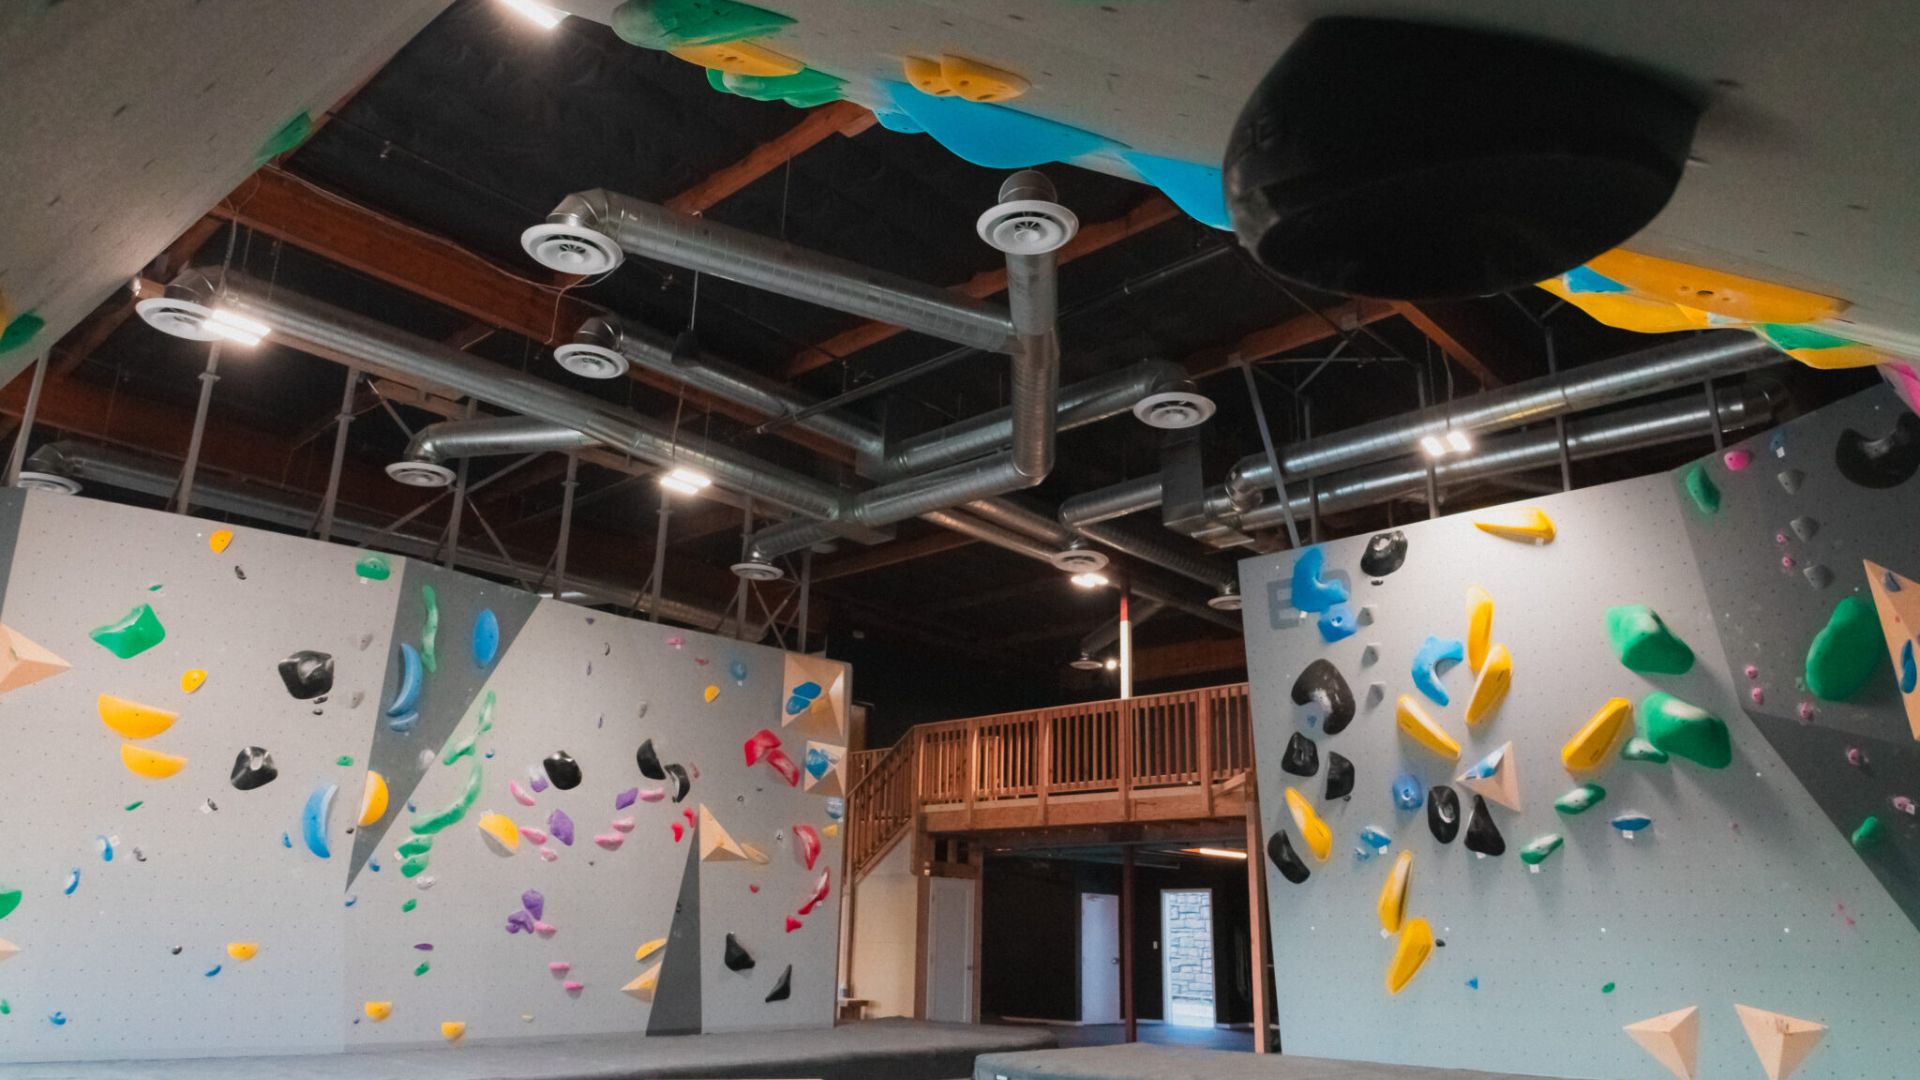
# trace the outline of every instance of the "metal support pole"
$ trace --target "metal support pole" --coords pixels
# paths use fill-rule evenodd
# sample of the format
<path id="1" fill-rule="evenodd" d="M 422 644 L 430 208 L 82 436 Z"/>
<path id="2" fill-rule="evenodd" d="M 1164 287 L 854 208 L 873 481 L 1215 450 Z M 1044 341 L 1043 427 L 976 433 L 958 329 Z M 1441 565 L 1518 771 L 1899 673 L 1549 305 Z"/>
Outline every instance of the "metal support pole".
<path id="1" fill-rule="evenodd" d="M 328 542 L 331 538 L 350 424 L 354 418 L 353 403 L 360 373 L 355 365 L 349 364 L 346 368 L 345 386 L 337 418 L 337 426 L 328 479 L 322 503 L 317 536 L 320 541 Z"/>
<path id="2" fill-rule="evenodd" d="M 1318 504 L 1318 477 L 1310 477 L 1308 481 L 1309 493 L 1310 521 L 1309 533 L 1311 542 L 1317 544 L 1320 540 L 1320 512 Z M 1313 436 L 1313 429 L 1311 411 L 1311 399 L 1303 396 L 1300 402 L 1302 421 L 1302 438 L 1309 441 Z"/>
<path id="3" fill-rule="evenodd" d="M 1439 505 L 1435 464 L 1432 457 L 1428 455 L 1426 463 L 1426 496 L 1429 518 L 1437 518 Z M 1417 375 L 1418 404 L 1423 410 L 1427 407 L 1429 398 L 1427 373 L 1424 369 Z"/>
<path id="4" fill-rule="evenodd" d="M 668 529 L 672 509 L 663 490 L 659 511 L 653 571 L 650 580 L 651 589 L 647 618 L 656 623 L 660 621 L 659 611 L 664 579 L 664 561 L 666 556 Z"/>
<path id="5" fill-rule="evenodd" d="M 447 541 L 445 565 L 448 569 L 453 569 L 459 546 L 462 516 L 467 497 L 467 486 L 471 457 L 462 457 L 458 468 L 454 490 L 454 499 L 447 528 Z M 470 397 L 465 417 L 470 420 L 475 414 L 477 402 Z"/>
<path id="6" fill-rule="evenodd" d="M 1720 454 L 1725 448 L 1724 435 L 1720 420 L 1716 394 L 1712 379 L 1708 378 L 1703 385 L 1707 400 L 1709 412 L 1709 419 L 1715 452 Z"/>
<path id="7" fill-rule="evenodd" d="M 1120 678 L 1119 697 L 1123 700 L 1131 699 L 1133 695 L 1133 659 L 1130 611 L 1130 587 L 1123 584 L 1119 591 L 1119 674 Z"/>
<path id="8" fill-rule="evenodd" d="M 201 387 L 189 444 L 179 487 L 177 513 L 184 515 L 190 514 L 192 488 L 199 458 L 214 385 L 219 379 L 217 372 L 222 342 L 217 340 L 212 343 L 206 368 L 200 376 Z"/>
<path id="9" fill-rule="evenodd" d="M 1297 549 L 1301 546 L 1299 532 L 1291 510 L 1290 498 L 1286 488 L 1285 475 L 1281 468 L 1274 446 L 1264 408 L 1258 393 L 1251 366 L 1244 359 L 1236 358 L 1244 377 L 1260 435 L 1282 509 L 1291 546 Z"/>
<path id="10" fill-rule="evenodd" d="M 735 599 L 736 615 L 736 639 L 745 638 L 745 627 L 748 610 L 747 604 L 750 585 L 748 580 L 743 577 L 738 580 Z M 752 538 L 754 527 L 752 499 L 748 496 L 742 505 L 743 521 L 741 539 L 740 561 L 745 562 L 750 558 Z"/>
<path id="11" fill-rule="evenodd" d="M 804 549 L 801 558 L 801 572 L 798 601 L 797 617 L 798 621 L 798 643 L 796 651 L 804 655 L 808 652 L 808 636 L 810 601 L 812 549 Z"/>
<path id="12" fill-rule="evenodd" d="M 567 456 L 559 530 L 555 552 L 555 583 L 553 591 L 555 598 L 564 598 L 567 557 L 576 487 L 577 455 L 570 452 Z"/>
<path id="13" fill-rule="evenodd" d="M 1556 415 L 1554 419 L 1555 430 L 1559 448 L 1559 463 L 1561 478 L 1562 492 L 1572 491 L 1571 470 L 1571 462 L 1565 415 Z M 1555 338 L 1551 327 L 1545 326 L 1543 321 L 1542 327 L 1548 371 L 1550 375 L 1558 375 L 1557 352 Z"/>
<path id="14" fill-rule="evenodd" d="M 17 486 L 26 455 L 27 448 L 35 418 L 50 354 L 43 352 L 36 361 L 26 403 L 20 421 L 20 428 L 13 445 L 5 479 L 6 485 L 10 488 Z"/>
<path id="15" fill-rule="evenodd" d="M 1121 879 L 1120 973 L 1125 1043 L 1138 1042 L 1138 1031 L 1134 985 L 1133 933 L 1135 918 L 1135 851 L 1132 845 L 1124 846 Z"/>

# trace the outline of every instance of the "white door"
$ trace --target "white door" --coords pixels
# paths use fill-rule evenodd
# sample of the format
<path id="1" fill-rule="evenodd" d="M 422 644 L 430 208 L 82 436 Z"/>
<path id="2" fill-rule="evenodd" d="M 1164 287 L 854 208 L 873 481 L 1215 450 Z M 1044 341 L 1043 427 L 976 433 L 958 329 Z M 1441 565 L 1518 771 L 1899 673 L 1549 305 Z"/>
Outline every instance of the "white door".
<path id="1" fill-rule="evenodd" d="M 974 996 L 974 893 L 977 882 L 971 879 L 931 877 L 929 903 L 927 998 L 927 1020 L 972 1024 Z"/>
<path id="2" fill-rule="evenodd" d="M 1161 894 L 1163 993 L 1165 1022 L 1172 1025 L 1212 1027 L 1216 1021 L 1214 993 L 1213 929 L 1210 890 L 1163 890 Z"/>
<path id="3" fill-rule="evenodd" d="M 1113 1024 L 1121 1021 L 1119 897 L 1115 895 L 1082 893 L 1081 900 L 1080 981 L 1081 985 L 1081 1023 L 1086 1024 Z"/>

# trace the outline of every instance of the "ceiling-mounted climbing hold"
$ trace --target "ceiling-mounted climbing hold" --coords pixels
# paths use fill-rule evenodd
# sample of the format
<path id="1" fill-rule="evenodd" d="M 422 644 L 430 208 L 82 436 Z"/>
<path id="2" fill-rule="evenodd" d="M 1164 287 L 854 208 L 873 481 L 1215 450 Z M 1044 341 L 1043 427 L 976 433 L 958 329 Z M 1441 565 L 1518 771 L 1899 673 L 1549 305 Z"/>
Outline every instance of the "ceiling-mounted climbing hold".
<path id="1" fill-rule="evenodd" d="M 1489 754 L 1456 778 L 1456 783 L 1511 810 L 1518 811 L 1522 809 L 1517 776 L 1517 764 L 1513 749 L 1514 744 L 1510 741 Z"/>
<path id="2" fill-rule="evenodd" d="M 123 742 L 120 753 L 124 766 L 135 775 L 148 779 L 165 779 L 178 773 L 188 763 L 185 757 L 167 754 Z"/>
<path id="3" fill-rule="evenodd" d="M 1332 841 L 1331 829 L 1316 813 L 1310 801 L 1295 788 L 1290 786 L 1285 789 L 1285 800 L 1295 826 L 1300 833 L 1304 842 L 1318 861 L 1324 862 L 1330 857 Z"/>
<path id="4" fill-rule="evenodd" d="M 1502 512 L 1478 518 L 1473 521 L 1474 526 L 1483 532 L 1511 540 L 1542 545 L 1551 543 L 1556 536 L 1554 523 L 1544 511 L 1537 508 L 1525 508 L 1519 510 Z"/>
<path id="5" fill-rule="evenodd" d="M 1636 672 L 1658 674 L 1686 674 L 1693 666 L 1694 654 L 1690 647 L 1669 629 L 1657 613 L 1644 603 L 1610 607 L 1606 612 L 1605 619 L 1608 636 L 1616 655 L 1624 666 Z"/>
<path id="6" fill-rule="evenodd" d="M 807 67 L 803 62 L 745 40 L 726 43 L 678 47 L 667 50 L 671 55 L 699 66 L 734 76 L 773 78 L 798 74 Z"/>
<path id="7" fill-rule="evenodd" d="M 1401 731 L 1427 750 L 1449 760 L 1457 760 L 1461 752 L 1460 745 L 1439 724 L 1426 714 L 1417 701 L 1402 693 L 1396 701 L 1396 722 Z"/>
<path id="8" fill-rule="evenodd" d="M 1304 883 L 1311 876 L 1311 871 L 1292 848 L 1286 829 L 1275 830 L 1266 844 L 1267 855 L 1275 867 L 1287 881 L 1296 884 Z"/>
<path id="9" fill-rule="evenodd" d="M 1889 433 L 1877 438 L 1870 438 L 1851 428 L 1846 428 L 1837 439 L 1834 455 L 1835 465 L 1845 478 L 1857 485 L 1876 490 L 1898 487 L 1920 473 L 1920 416 L 1902 410 Z"/>
<path id="10" fill-rule="evenodd" d="M 1414 918 L 1406 922 L 1400 931 L 1395 950 L 1386 974 L 1386 986 L 1388 993 L 1397 995 L 1404 989 L 1429 957 L 1435 944 L 1430 925 L 1424 918 Z"/>
<path id="11" fill-rule="evenodd" d="M 1448 786 L 1436 785 L 1429 792 L 1427 798 L 1427 821 L 1431 835 L 1441 844 L 1449 844 L 1455 839 L 1460 827 L 1460 806 L 1457 794 Z"/>
<path id="12" fill-rule="evenodd" d="M 1444 706 L 1450 703 L 1450 697 L 1441 681 L 1440 666 L 1460 663 L 1466 656 L 1464 644 L 1460 639 L 1444 639 L 1430 634 L 1416 652 L 1412 662 L 1411 677 L 1416 686 L 1429 698 L 1437 704 Z"/>
<path id="13" fill-rule="evenodd" d="M 357 827 L 365 827 L 375 824 L 384 816 L 389 805 L 389 791 L 387 783 L 381 773 L 370 769 L 367 774 L 361 807 L 356 820 Z"/>
<path id="14" fill-rule="evenodd" d="M 1487 654 L 1473 685 L 1465 712 L 1465 718 L 1470 727 L 1475 727 L 1486 721 L 1496 711 L 1510 689 L 1512 676 L 1512 655 L 1504 644 L 1495 644 Z"/>
<path id="15" fill-rule="evenodd" d="M 1606 797 L 1606 790 L 1599 785 L 1591 783 L 1584 783 L 1570 790 L 1555 800 L 1554 807 L 1557 812 L 1571 816 L 1581 814 L 1596 805 Z"/>
<path id="16" fill-rule="evenodd" d="M 1679 1080 L 1695 1080 L 1697 1065 L 1698 1025 L 1698 1006 L 1689 1007 L 1624 1026 L 1624 1031 L 1652 1057 Z"/>
<path id="17" fill-rule="evenodd" d="M 1733 760 L 1730 736 L 1724 721 L 1665 692 L 1656 692 L 1643 700 L 1641 710 L 1649 743 L 1666 753 L 1680 756 L 1709 769 L 1725 768 Z"/>
<path id="18" fill-rule="evenodd" d="M 1329 751 L 1324 801 L 1331 801 L 1348 797 L 1352 792 L 1355 785 L 1355 768 L 1350 760 L 1336 751 Z"/>
<path id="19" fill-rule="evenodd" d="M 1605 702 L 1577 733 L 1564 744 L 1561 753 L 1563 764 L 1569 771 L 1578 772 L 1590 771 L 1602 767 L 1622 735 L 1631 729 L 1633 715 L 1631 703 L 1626 698 L 1614 697 Z"/>
<path id="20" fill-rule="evenodd" d="M 1360 561 L 1360 570 L 1370 578 L 1377 579 L 1390 575 L 1404 564 L 1409 544 L 1403 531 L 1394 530 L 1374 535 L 1370 538 Z"/>
<path id="21" fill-rule="evenodd" d="M 1746 1034 L 1758 1057 L 1768 1080 L 1788 1080 L 1819 1044 L 1828 1029 L 1826 1025 L 1736 1003 L 1735 1008 Z"/>
<path id="22" fill-rule="evenodd" d="M 1349 594 L 1346 585 L 1337 579 L 1327 580 L 1323 578 L 1325 555 L 1324 549 L 1317 545 L 1303 549 L 1294 561 L 1291 572 L 1292 604 L 1300 610 L 1310 612 L 1326 612 L 1334 606 L 1348 600 Z"/>
<path id="23" fill-rule="evenodd" d="M 1355 701 L 1350 687 L 1336 666 L 1326 658 L 1318 658 L 1309 663 L 1295 680 L 1291 690 L 1291 699 L 1297 706 L 1308 706 L 1306 717 L 1309 723 L 1318 722 L 1322 731 L 1329 735 L 1340 734 L 1351 722 L 1355 713 Z"/>
<path id="24" fill-rule="evenodd" d="M 1471 813 L 1467 823 L 1464 846 L 1478 855 L 1496 857 L 1503 855 L 1506 849 L 1505 842 L 1492 818 L 1483 798 L 1477 794 L 1472 798 Z"/>
<path id="25" fill-rule="evenodd" d="M 1494 611 L 1493 599 L 1485 589 L 1477 585 L 1471 585 L 1466 592 L 1466 608 L 1468 627 L 1466 642 L 1466 655 L 1469 668 L 1476 673 L 1481 672 L 1491 644 L 1491 629 Z"/>
<path id="26" fill-rule="evenodd" d="M 1313 740 L 1300 732 L 1294 732 L 1290 737 L 1282 758 L 1281 765 L 1283 771 L 1302 777 L 1312 777 L 1319 772 L 1319 759 L 1317 747 Z"/>
<path id="27" fill-rule="evenodd" d="M 1411 851 L 1403 850 L 1398 855 L 1384 882 L 1377 901 L 1377 912 L 1382 930 L 1382 936 L 1389 936 L 1400 931 L 1404 920 L 1410 883 L 1412 856 Z"/>
<path id="28" fill-rule="evenodd" d="M 97 699 L 97 713 L 105 725 L 124 738 L 137 740 L 151 738 L 165 732 L 174 724 L 179 715 L 175 712 L 108 694 L 100 694 Z"/>

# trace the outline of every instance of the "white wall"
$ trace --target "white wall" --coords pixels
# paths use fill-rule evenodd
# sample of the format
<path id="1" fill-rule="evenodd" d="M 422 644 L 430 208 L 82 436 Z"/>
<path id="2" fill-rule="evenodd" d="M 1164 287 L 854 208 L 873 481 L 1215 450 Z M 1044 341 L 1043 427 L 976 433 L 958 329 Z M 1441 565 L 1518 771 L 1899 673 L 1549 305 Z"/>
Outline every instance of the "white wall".
<path id="1" fill-rule="evenodd" d="M 911 838 L 903 838 L 859 884 L 852 900 L 852 960 L 849 996 L 870 1000 L 869 1017 L 914 1016 L 919 879 L 912 873 Z"/>

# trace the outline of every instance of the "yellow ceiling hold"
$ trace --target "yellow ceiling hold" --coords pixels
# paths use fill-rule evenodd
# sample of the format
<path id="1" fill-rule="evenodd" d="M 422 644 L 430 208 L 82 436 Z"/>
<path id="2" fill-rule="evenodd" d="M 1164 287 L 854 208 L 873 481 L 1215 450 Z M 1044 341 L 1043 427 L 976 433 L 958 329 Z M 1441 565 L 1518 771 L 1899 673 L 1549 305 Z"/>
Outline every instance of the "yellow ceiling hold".
<path id="1" fill-rule="evenodd" d="M 1587 267 L 1641 295 L 1705 311 L 1723 319 L 1753 323 L 1801 323 L 1833 318 L 1847 308 L 1845 301 L 1726 272 L 1616 249 L 1589 260 Z"/>
<path id="2" fill-rule="evenodd" d="M 1031 87 L 1030 82 L 1017 74 L 963 57 L 944 55 L 937 60 L 911 56 L 904 58 L 903 72 L 908 82 L 922 93 L 938 97 L 957 96 L 970 101 L 988 103 L 1008 101 L 1021 96 Z"/>
<path id="3" fill-rule="evenodd" d="M 124 738 L 135 740 L 151 738 L 168 730 L 178 718 L 178 713 L 108 694 L 100 694 L 97 701 L 98 714 L 105 725 Z"/>
<path id="4" fill-rule="evenodd" d="M 909 55 L 903 62 L 903 72 L 908 82 L 922 93 L 938 97 L 953 96 L 955 92 L 946 80 L 939 61 Z"/>
<path id="5" fill-rule="evenodd" d="M 177 774 L 187 763 L 187 758 L 162 753 L 135 746 L 130 743 L 123 743 L 121 749 L 122 762 L 130 772 L 147 779 L 164 779 Z"/>
<path id="6" fill-rule="evenodd" d="M 764 77 L 776 77 L 796 74 L 805 69 L 804 63 L 744 40 L 717 44 L 679 47 L 668 50 L 676 57 L 707 68 L 734 75 Z"/>

